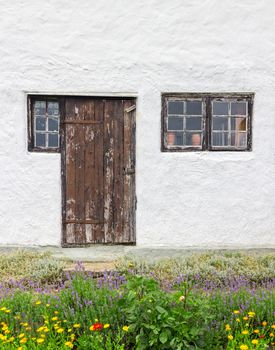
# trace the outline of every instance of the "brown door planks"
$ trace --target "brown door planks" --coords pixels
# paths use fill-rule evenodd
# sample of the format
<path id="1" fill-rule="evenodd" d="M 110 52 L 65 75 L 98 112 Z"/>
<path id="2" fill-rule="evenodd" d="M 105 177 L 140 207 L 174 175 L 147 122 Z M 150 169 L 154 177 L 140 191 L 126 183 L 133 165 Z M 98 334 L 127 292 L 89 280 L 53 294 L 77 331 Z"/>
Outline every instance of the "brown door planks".
<path id="1" fill-rule="evenodd" d="M 62 246 L 75 246 L 98 243 L 120 244 L 125 243 L 135 243 L 135 99 L 120 98 L 66 97 L 63 104 L 62 143 L 62 186 L 63 208 L 62 223 L 63 231 Z"/>

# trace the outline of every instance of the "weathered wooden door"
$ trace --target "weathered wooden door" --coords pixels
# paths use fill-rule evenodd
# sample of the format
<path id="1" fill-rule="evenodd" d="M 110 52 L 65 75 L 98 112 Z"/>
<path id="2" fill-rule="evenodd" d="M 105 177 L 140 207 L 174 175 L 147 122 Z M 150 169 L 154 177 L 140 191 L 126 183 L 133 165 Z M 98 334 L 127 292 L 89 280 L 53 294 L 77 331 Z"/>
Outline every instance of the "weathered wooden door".
<path id="1" fill-rule="evenodd" d="M 61 141 L 62 153 L 62 184 L 63 206 L 62 220 L 63 230 L 63 246 L 74 245 L 80 245 L 92 243 L 135 243 L 135 208 L 136 204 L 135 193 L 135 99 L 119 98 L 68 97 L 64 99 Z"/>

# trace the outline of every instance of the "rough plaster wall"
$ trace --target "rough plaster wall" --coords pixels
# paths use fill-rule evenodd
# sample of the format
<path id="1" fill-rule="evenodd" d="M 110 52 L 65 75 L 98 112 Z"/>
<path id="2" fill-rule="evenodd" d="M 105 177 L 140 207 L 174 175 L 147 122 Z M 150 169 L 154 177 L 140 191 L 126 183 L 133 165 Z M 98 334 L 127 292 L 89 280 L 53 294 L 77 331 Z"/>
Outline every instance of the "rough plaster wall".
<path id="1" fill-rule="evenodd" d="M 64 92 L 86 93 L 101 92 L 138 92 L 137 135 L 137 245 L 144 246 L 257 247 L 275 247 L 275 148 L 274 144 L 275 124 L 275 40 L 275 2 L 271 0 L 262 1 L 250 0 L 142 0 L 138 1 L 120 0 L 80 1 L 66 0 L 17 0 L 8 2 L 0 0 L 0 244 L 23 244 L 56 245 L 60 243 L 61 223 L 60 155 L 27 153 L 26 91 L 59 93 Z M 253 151 L 249 153 L 218 152 L 212 153 L 160 153 L 160 93 L 169 91 L 198 92 L 247 91 L 256 93 L 253 123 Z"/>

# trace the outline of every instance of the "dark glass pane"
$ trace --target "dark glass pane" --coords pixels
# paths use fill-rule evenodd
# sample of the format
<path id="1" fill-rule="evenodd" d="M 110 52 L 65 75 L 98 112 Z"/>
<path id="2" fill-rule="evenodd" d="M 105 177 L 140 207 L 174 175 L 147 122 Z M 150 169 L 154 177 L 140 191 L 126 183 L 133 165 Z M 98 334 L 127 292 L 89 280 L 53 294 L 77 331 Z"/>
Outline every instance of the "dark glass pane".
<path id="1" fill-rule="evenodd" d="M 246 148 L 247 146 L 247 137 L 246 133 L 231 133 L 231 146 L 235 147 Z"/>
<path id="2" fill-rule="evenodd" d="M 44 101 L 35 101 L 34 106 L 34 114 L 35 116 L 39 115 L 42 116 L 46 114 L 46 102 Z"/>
<path id="3" fill-rule="evenodd" d="M 212 145 L 215 146 L 228 146 L 228 133 L 216 132 L 218 133 L 212 133 Z"/>
<path id="4" fill-rule="evenodd" d="M 58 147 L 58 139 L 59 135 L 57 134 L 49 134 L 48 137 L 48 146 L 51 147 Z"/>
<path id="5" fill-rule="evenodd" d="M 212 114 L 215 115 L 228 115 L 229 107 L 229 103 L 227 102 L 219 102 L 215 101 L 214 103 L 213 101 L 213 110 Z"/>
<path id="6" fill-rule="evenodd" d="M 201 146 L 202 142 L 202 137 L 201 133 L 195 133 L 197 132 L 191 133 L 193 132 L 187 132 L 186 135 L 186 145 L 191 146 Z"/>
<path id="7" fill-rule="evenodd" d="M 35 142 L 35 146 L 40 147 L 45 147 L 46 145 L 46 134 L 36 133 Z"/>
<path id="8" fill-rule="evenodd" d="M 54 118 L 49 118 L 48 121 L 48 130 L 51 131 L 58 131 L 58 119 Z"/>
<path id="9" fill-rule="evenodd" d="M 187 101 L 186 104 L 186 114 L 193 115 L 201 115 L 202 113 L 202 102 L 200 101 Z"/>
<path id="10" fill-rule="evenodd" d="M 168 132 L 166 135 L 166 139 L 167 145 L 171 145 L 169 146 L 176 145 L 183 145 L 183 133 L 181 132 Z"/>
<path id="11" fill-rule="evenodd" d="M 202 118 L 200 117 L 186 117 L 186 130 L 201 130 L 202 128 Z"/>
<path id="12" fill-rule="evenodd" d="M 242 118 L 232 117 L 231 120 L 231 130 L 242 131 L 246 131 L 246 118 Z"/>
<path id="13" fill-rule="evenodd" d="M 245 115 L 247 114 L 246 107 L 246 102 L 232 102 L 231 105 L 231 115 Z"/>
<path id="14" fill-rule="evenodd" d="M 168 106 L 168 114 L 183 114 L 184 104 L 182 101 L 169 101 Z"/>
<path id="15" fill-rule="evenodd" d="M 183 133 L 179 133 L 177 132 L 176 134 L 175 145 L 183 145 Z"/>
<path id="16" fill-rule="evenodd" d="M 168 130 L 183 130 L 183 118 L 181 117 L 169 117 L 168 120 Z"/>
<path id="17" fill-rule="evenodd" d="M 228 118 L 226 117 L 213 117 L 213 130 L 228 130 Z"/>
<path id="18" fill-rule="evenodd" d="M 59 106 L 58 102 L 48 102 L 48 106 L 47 111 L 48 115 L 59 115 Z"/>
<path id="19" fill-rule="evenodd" d="M 38 130 L 42 131 L 46 130 L 46 118 L 42 117 L 36 117 L 35 122 L 35 126 L 36 130 Z"/>

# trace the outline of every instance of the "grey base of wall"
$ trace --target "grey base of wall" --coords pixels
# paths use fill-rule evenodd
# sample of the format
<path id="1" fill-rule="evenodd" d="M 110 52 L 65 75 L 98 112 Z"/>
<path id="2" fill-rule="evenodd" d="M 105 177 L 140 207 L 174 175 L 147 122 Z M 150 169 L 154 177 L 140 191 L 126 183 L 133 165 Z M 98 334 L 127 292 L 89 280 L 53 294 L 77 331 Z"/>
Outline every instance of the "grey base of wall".
<path id="1" fill-rule="evenodd" d="M 270 253 L 275 255 L 275 247 L 271 247 L 267 248 L 263 247 L 259 248 L 249 247 L 245 248 L 235 247 L 212 247 L 208 248 L 196 247 L 176 248 L 154 247 L 122 246 L 124 245 L 112 246 L 97 245 L 81 248 L 64 248 L 48 246 L 43 247 L 41 246 L 0 246 L 0 253 L 11 252 L 12 250 L 23 249 L 32 250 L 38 252 L 43 252 L 50 251 L 54 257 L 76 261 L 89 262 L 110 262 L 126 255 L 132 255 L 143 259 L 147 261 L 155 261 L 160 259 L 182 257 L 196 253 L 209 252 L 216 252 L 235 251 L 247 253 L 265 254 Z"/>

